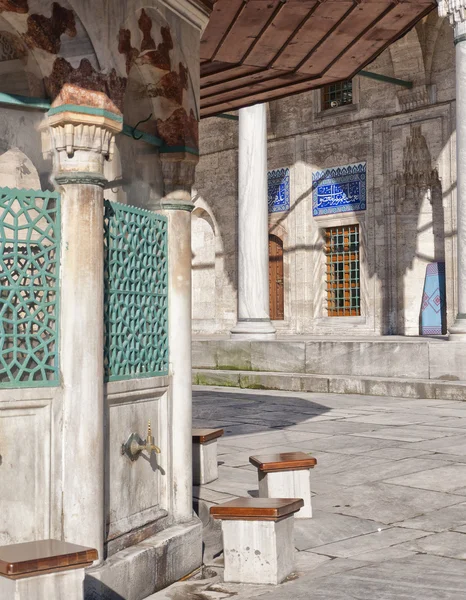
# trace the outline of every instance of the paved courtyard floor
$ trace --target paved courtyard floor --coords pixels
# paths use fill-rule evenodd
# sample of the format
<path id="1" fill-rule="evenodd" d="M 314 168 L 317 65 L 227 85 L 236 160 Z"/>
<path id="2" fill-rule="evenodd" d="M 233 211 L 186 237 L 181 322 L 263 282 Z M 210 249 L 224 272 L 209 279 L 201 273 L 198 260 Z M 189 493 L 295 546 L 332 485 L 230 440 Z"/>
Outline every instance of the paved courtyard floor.
<path id="1" fill-rule="evenodd" d="M 219 479 L 201 488 L 194 488 L 195 505 L 205 525 L 204 534 L 206 568 L 203 581 L 179 583 L 155 595 L 153 599 L 187 600 L 234 599 L 295 600 L 466 600 L 466 402 L 287 392 L 257 391 L 209 387 L 194 389 L 194 427 L 224 427 L 225 435 L 219 442 Z M 249 463 L 249 456 L 261 452 L 294 451 L 310 452 L 317 458 L 318 466 L 312 471 L 313 519 L 295 521 L 296 571 L 288 581 L 278 586 L 248 586 L 222 583 L 221 538 L 218 523 L 208 520 L 208 508 L 237 496 L 257 496 L 257 472 Z"/>

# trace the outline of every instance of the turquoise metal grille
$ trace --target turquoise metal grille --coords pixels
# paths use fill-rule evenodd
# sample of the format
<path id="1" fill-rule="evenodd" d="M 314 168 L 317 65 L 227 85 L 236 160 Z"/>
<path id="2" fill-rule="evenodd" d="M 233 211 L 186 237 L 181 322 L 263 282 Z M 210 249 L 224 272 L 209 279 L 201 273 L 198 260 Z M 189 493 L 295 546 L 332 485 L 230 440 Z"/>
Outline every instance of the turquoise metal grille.
<path id="1" fill-rule="evenodd" d="M 0 270 L 0 387 L 32 387 L 57 385 L 59 381 L 58 348 L 59 280 L 60 208 L 59 194 L 48 192 L 0 188 L 0 241 L 1 247 Z"/>
<path id="2" fill-rule="evenodd" d="M 168 300 L 167 221 L 165 217 L 140 209 L 106 201 L 105 208 L 105 351 L 104 363 L 106 380 L 111 381 L 168 374 Z"/>

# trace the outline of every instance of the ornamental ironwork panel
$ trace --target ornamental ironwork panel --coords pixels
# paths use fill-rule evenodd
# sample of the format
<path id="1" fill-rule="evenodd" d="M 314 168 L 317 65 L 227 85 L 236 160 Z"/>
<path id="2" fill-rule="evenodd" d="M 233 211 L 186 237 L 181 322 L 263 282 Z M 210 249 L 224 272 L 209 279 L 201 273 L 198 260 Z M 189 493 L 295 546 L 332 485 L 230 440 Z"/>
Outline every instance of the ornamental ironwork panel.
<path id="1" fill-rule="evenodd" d="M 326 228 L 325 233 L 325 249 L 327 257 L 326 283 L 327 291 L 327 314 L 332 317 L 357 316 L 361 314 L 360 256 L 359 225 L 354 225 Z"/>
<path id="2" fill-rule="evenodd" d="M 104 225 L 105 255 L 105 272 L 104 276 L 105 290 L 105 351 L 104 362 L 106 379 L 112 381 L 168 374 L 168 280 L 167 219 L 152 212 L 121 204 L 106 201 Z"/>
<path id="3" fill-rule="evenodd" d="M 32 387 L 57 385 L 59 381 L 58 346 L 60 211 L 59 195 L 51 192 L 0 188 L 0 238 L 1 248 L 0 271 L 0 387 Z"/>

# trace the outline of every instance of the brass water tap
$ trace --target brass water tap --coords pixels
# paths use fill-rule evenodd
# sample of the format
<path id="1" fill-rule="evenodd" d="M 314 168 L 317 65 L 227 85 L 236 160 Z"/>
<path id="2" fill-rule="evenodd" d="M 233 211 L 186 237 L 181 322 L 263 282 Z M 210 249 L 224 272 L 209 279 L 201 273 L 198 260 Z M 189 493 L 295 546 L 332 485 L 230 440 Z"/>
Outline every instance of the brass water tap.
<path id="1" fill-rule="evenodd" d="M 151 427 L 151 423 L 149 419 L 148 424 L 148 431 L 145 445 L 145 449 L 149 454 L 153 451 L 154 451 L 158 454 L 162 453 L 161 452 L 160 448 L 154 444 L 154 437 L 152 436 Z"/>
<path id="2" fill-rule="evenodd" d="M 148 424 L 148 430 L 146 440 L 144 440 L 136 433 L 132 433 L 126 442 L 127 443 L 122 444 L 121 453 L 127 455 L 134 462 L 144 450 L 150 455 L 154 450 L 159 455 L 161 452 L 160 448 L 155 445 L 151 429 L 151 423 L 149 419 Z"/>

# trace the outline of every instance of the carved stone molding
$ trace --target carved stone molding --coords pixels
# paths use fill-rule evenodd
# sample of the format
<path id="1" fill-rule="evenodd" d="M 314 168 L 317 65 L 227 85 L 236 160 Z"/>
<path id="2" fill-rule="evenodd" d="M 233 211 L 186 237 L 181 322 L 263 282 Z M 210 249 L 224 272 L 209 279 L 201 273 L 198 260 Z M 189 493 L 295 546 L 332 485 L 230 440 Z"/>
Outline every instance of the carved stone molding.
<path id="1" fill-rule="evenodd" d="M 432 168 L 432 162 L 431 155 L 426 140 L 421 131 L 421 126 L 417 125 L 413 125 L 411 129 L 411 135 L 407 138 L 403 153 L 403 172 L 397 174 L 395 180 L 396 213 L 406 213 L 409 209 L 417 210 L 423 194 L 427 193 L 430 201 L 432 202 L 432 195 L 429 190 L 437 186 L 439 182 L 439 178 L 437 170 Z"/>
<path id="2" fill-rule="evenodd" d="M 397 93 L 400 106 L 401 111 L 412 110 L 420 107 L 428 105 L 430 102 L 430 97 L 429 92 L 426 85 L 422 85 L 412 89 L 404 89 Z"/>
<path id="3" fill-rule="evenodd" d="M 101 154 L 105 159 L 110 160 L 114 154 L 115 136 L 115 132 L 101 125 L 63 123 L 51 124 L 51 132 L 52 148 L 60 152 L 64 151 L 71 158 L 76 150 L 82 150 Z"/>
<path id="4" fill-rule="evenodd" d="M 187 206 L 191 206 L 191 211 L 194 207 L 191 200 L 191 188 L 194 183 L 195 173 L 195 168 L 200 158 L 196 155 L 185 152 L 180 153 L 164 154 L 160 155 L 162 165 L 162 169 L 164 184 L 164 196 L 162 203 L 165 208 L 173 204 L 170 208 L 174 208 L 177 205 L 184 206 L 183 210 L 187 210 Z"/>
<path id="5" fill-rule="evenodd" d="M 448 17 L 452 26 L 455 28 L 455 36 L 464 35 L 466 31 L 466 0 L 438 0 L 438 12 L 441 17 Z"/>
<path id="6" fill-rule="evenodd" d="M 121 131 L 123 126 L 122 115 L 104 93 L 86 90 L 67 84 L 54 102 L 47 116 L 47 128 L 44 132 L 43 143 L 45 153 L 53 151 L 56 181 L 69 182 L 71 178 L 82 183 L 89 182 L 101 185 L 104 160 L 111 160 L 114 152 L 115 142 L 115 135 Z M 98 174 L 97 178 L 91 174 Z"/>

